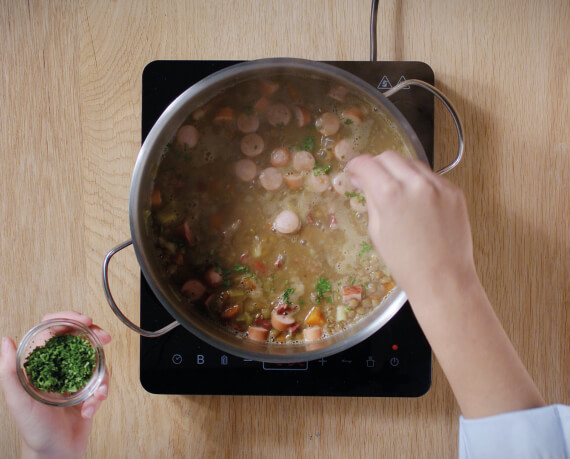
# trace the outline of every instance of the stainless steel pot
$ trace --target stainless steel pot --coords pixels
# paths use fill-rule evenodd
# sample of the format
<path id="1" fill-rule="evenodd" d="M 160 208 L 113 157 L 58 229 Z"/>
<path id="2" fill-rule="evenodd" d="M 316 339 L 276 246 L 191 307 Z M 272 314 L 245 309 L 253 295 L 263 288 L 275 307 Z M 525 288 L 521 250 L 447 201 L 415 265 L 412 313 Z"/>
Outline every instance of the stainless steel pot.
<path id="1" fill-rule="evenodd" d="M 319 359 L 344 350 L 366 339 L 388 322 L 398 311 L 406 301 L 406 294 L 396 286 L 390 293 L 369 315 L 344 331 L 316 342 L 287 344 L 261 343 L 243 339 L 215 324 L 205 316 L 191 313 L 183 304 L 177 292 L 170 288 L 166 274 L 156 258 L 152 256 L 152 239 L 145 231 L 144 214 L 149 209 L 153 180 L 153 174 L 167 144 L 190 113 L 207 102 L 218 93 L 243 81 L 254 78 L 289 75 L 326 79 L 332 84 L 341 84 L 374 105 L 399 132 L 405 144 L 417 158 L 427 164 L 427 159 L 423 148 L 415 133 L 407 121 L 388 98 L 401 89 L 411 85 L 421 87 L 429 91 L 442 101 L 449 111 L 456 125 L 459 141 L 457 156 L 452 163 L 437 172 L 441 174 L 453 169 L 461 159 L 464 147 L 461 121 L 451 103 L 439 90 L 421 80 L 406 80 L 383 94 L 359 78 L 341 69 L 327 64 L 291 58 L 277 58 L 251 61 L 234 65 L 208 76 L 185 91 L 165 110 L 151 130 L 141 148 L 135 166 L 131 183 L 129 208 L 132 239 L 117 246 L 108 253 L 103 264 L 103 284 L 108 301 L 115 314 L 131 329 L 146 337 L 156 337 L 165 334 L 180 324 L 203 341 L 226 352 L 245 358 L 270 362 L 295 362 Z M 132 244 L 134 248 L 141 270 L 152 290 L 164 307 L 176 320 L 158 331 L 145 331 L 133 323 L 123 314 L 113 299 L 109 286 L 108 269 L 111 258 L 118 252 Z"/>

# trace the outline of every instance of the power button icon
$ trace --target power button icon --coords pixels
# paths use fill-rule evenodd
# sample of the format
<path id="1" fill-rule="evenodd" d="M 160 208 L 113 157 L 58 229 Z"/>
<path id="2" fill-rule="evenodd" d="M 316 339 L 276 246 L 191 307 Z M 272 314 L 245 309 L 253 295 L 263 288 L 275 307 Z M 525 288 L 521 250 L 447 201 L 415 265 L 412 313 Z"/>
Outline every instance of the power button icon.
<path id="1" fill-rule="evenodd" d="M 395 367 L 399 365 L 399 359 L 396 357 L 392 357 L 390 360 L 390 365 L 393 367 Z"/>
<path id="2" fill-rule="evenodd" d="M 181 355 L 177 353 L 172 356 L 172 361 L 175 365 L 179 365 L 181 364 L 183 360 Z"/>

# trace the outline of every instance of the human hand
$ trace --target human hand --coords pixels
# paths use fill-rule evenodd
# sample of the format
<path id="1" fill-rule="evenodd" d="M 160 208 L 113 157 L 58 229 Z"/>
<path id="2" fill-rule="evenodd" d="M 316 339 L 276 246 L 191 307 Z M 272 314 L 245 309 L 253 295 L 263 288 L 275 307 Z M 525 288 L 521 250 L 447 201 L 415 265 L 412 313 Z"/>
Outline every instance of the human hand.
<path id="1" fill-rule="evenodd" d="M 49 406 L 35 400 L 26 392 L 19 382 L 16 370 L 16 346 L 12 339 L 4 337 L 1 344 L 0 365 L 0 386 L 3 390 L 7 405 L 23 437 L 23 457 L 56 457 L 61 458 L 82 457 L 87 447 L 88 439 L 92 425 L 92 418 L 103 400 L 107 398 L 109 379 L 109 374 L 107 370 L 100 386 L 91 397 L 81 404 L 65 408 Z M 93 324 L 92 319 L 74 311 L 67 311 L 45 315 L 42 321 L 60 318 L 70 319 L 78 321 L 92 329 L 104 345 L 111 341 L 111 336 L 105 331 Z"/>
<path id="2" fill-rule="evenodd" d="M 465 199 L 460 189 L 447 180 L 435 174 L 424 164 L 401 156 L 393 151 L 387 151 L 375 157 L 367 155 L 359 156 L 348 163 L 347 168 L 352 177 L 353 184 L 364 192 L 369 216 L 369 231 L 371 239 L 394 278 L 410 298 L 416 294 L 437 293 L 444 279 L 452 275 L 456 279 L 471 278 L 475 271 L 473 259 L 471 233 Z"/>

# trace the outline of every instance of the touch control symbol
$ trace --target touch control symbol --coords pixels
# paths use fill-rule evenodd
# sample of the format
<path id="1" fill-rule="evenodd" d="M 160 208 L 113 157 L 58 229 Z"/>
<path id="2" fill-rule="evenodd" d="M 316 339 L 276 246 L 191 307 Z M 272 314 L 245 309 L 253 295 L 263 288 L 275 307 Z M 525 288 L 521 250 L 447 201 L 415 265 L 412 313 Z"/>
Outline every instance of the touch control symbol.
<path id="1" fill-rule="evenodd" d="M 221 365 L 228 365 L 228 356 L 226 355 L 222 355 L 220 361 Z"/>
<path id="2" fill-rule="evenodd" d="M 390 365 L 394 367 L 395 367 L 399 365 L 399 359 L 396 357 L 392 357 L 390 360 Z"/>
<path id="3" fill-rule="evenodd" d="M 173 355 L 171 361 L 172 359 L 172 363 L 176 365 L 180 365 L 181 364 L 183 360 L 181 355 L 177 353 Z"/>
<path id="4" fill-rule="evenodd" d="M 197 354 L 196 357 L 196 363 L 199 365 L 203 365 L 205 363 L 205 359 L 204 355 L 200 354 Z"/>
<path id="5" fill-rule="evenodd" d="M 369 368 L 373 368 L 375 365 L 375 360 L 371 357 L 373 356 L 369 356 L 367 360 L 366 361 L 366 366 Z"/>

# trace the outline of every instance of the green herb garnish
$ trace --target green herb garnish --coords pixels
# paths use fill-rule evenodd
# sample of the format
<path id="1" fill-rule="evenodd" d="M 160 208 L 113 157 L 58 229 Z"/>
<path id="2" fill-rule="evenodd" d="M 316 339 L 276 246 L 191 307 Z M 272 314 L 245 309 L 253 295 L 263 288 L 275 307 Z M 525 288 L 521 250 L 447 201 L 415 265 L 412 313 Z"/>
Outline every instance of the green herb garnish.
<path id="1" fill-rule="evenodd" d="M 251 273 L 251 269 L 247 266 L 244 265 L 234 264 L 233 270 L 236 272 L 243 274 L 249 274 Z"/>
<path id="2" fill-rule="evenodd" d="M 57 335 L 48 340 L 45 345 L 36 347 L 27 358 L 24 364 L 25 371 L 32 385 L 42 392 L 63 393 L 73 393 L 85 386 L 91 378 L 95 365 L 95 349 L 84 336 L 62 335 Z"/>
<path id="3" fill-rule="evenodd" d="M 353 124 L 353 121 L 350 119 L 346 119 L 344 122 L 345 125 L 349 125 Z"/>
<path id="4" fill-rule="evenodd" d="M 359 256 L 361 256 L 366 253 L 370 251 L 373 247 L 371 244 L 366 241 L 362 241 L 360 245 L 361 247 L 361 249 L 359 253 Z"/>
<path id="5" fill-rule="evenodd" d="M 349 191 L 345 192 L 345 196 L 348 198 L 356 197 L 358 202 L 362 203 L 365 202 L 365 198 L 358 192 L 347 192 Z"/>
<path id="6" fill-rule="evenodd" d="M 285 290 L 283 294 L 283 300 L 287 305 L 291 305 L 291 302 L 290 295 L 294 293 L 295 289 L 293 288 L 289 288 Z"/>
<path id="7" fill-rule="evenodd" d="M 298 146 L 298 150 L 302 150 L 312 152 L 315 147 L 315 141 L 313 137 L 312 136 L 308 136 L 304 138 Z"/>
<path id="8" fill-rule="evenodd" d="M 325 278 L 319 278 L 316 283 L 315 288 L 317 295 L 316 302 L 320 302 L 324 297 L 325 301 L 331 302 L 332 298 L 323 296 L 328 292 L 331 292 L 332 289 L 330 281 L 329 281 Z"/>
<path id="9" fill-rule="evenodd" d="M 313 167 L 313 172 L 314 176 L 318 176 L 327 174 L 330 171 L 331 167 L 330 165 L 326 166 L 323 166 L 318 163 Z"/>

